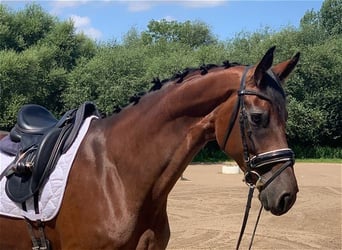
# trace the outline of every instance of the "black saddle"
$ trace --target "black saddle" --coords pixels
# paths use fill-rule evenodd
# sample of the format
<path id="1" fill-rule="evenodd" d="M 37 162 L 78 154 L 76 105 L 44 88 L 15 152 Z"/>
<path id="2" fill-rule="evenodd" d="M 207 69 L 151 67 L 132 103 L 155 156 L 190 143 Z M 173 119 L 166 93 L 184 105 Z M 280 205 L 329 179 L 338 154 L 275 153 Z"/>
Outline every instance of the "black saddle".
<path id="1" fill-rule="evenodd" d="M 7 176 L 7 180 L 5 189 L 8 196 L 13 201 L 22 203 L 39 192 L 54 169 L 59 157 L 69 149 L 75 139 L 84 120 L 91 115 L 101 116 L 93 103 L 86 102 L 77 109 L 67 111 L 59 121 L 45 108 L 41 106 L 32 104 L 24 105 L 20 110 L 17 116 L 17 122 L 9 134 L 12 141 L 19 143 L 20 149 L 14 161 L 8 166 L 3 174 Z"/>

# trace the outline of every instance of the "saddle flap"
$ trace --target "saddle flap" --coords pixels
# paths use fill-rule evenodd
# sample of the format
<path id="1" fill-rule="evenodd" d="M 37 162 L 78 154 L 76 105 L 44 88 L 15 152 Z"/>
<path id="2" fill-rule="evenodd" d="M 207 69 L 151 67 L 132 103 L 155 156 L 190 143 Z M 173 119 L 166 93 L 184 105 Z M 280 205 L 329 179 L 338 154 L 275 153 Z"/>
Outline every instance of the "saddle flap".
<path id="1" fill-rule="evenodd" d="M 6 183 L 5 190 L 7 194 L 10 199 L 16 202 L 20 202 L 21 203 L 25 201 L 29 198 L 33 196 L 33 194 L 29 188 L 31 180 L 30 175 L 26 175 L 20 176 L 16 175 L 12 175 L 8 180 Z"/>
<path id="2" fill-rule="evenodd" d="M 60 145 L 62 141 L 57 139 L 61 136 L 60 135 L 63 128 L 54 128 L 46 134 L 41 141 L 36 154 L 35 163 L 35 168 L 32 174 L 32 182 L 31 189 L 36 192 L 36 187 L 40 186 L 40 183 L 46 179 L 54 166 L 54 164 L 50 164 L 57 158 L 61 155 Z"/>
<path id="3" fill-rule="evenodd" d="M 8 196 L 13 201 L 22 203 L 32 196 L 38 189 L 47 178 L 51 170 L 48 166 L 48 163 L 53 151 L 58 137 L 62 129 L 60 128 L 54 128 L 45 135 L 39 145 L 38 149 L 33 151 L 22 159 L 20 160 L 23 162 L 31 161 L 28 159 L 32 159 L 33 163 L 32 172 L 30 173 L 19 174 L 15 173 L 7 177 L 6 187 L 5 189 Z"/>

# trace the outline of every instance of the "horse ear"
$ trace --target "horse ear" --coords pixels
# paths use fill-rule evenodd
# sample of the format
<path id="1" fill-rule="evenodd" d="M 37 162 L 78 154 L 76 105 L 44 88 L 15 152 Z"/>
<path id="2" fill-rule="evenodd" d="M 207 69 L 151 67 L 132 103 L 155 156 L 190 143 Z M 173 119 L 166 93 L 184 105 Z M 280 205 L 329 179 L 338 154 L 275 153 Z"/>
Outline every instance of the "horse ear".
<path id="1" fill-rule="evenodd" d="M 278 76 L 281 82 L 285 82 L 284 81 L 294 69 L 298 62 L 300 57 L 300 53 L 298 51 L 293 58 L 278 64 L 272 67 L 272 71 Z"/>
<path id="2" fill-rule="evenodd" d="M 260 87 L 260 84 L 263 77 L 267 71 L 268 70 L 271 68 L 273 61 L 273 55 L 275 48 L 275 46 L 274 46 L 270 48 L 263 57 L 256 67 L 254 74 L 254 78 L 258 87 Z"/>

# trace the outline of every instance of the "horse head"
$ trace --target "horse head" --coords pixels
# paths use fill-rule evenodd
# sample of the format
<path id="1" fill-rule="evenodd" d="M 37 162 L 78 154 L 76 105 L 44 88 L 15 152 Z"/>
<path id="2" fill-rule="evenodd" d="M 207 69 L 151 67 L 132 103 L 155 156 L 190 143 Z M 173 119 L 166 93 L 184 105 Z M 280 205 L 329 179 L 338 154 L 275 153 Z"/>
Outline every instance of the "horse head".
<path id="1" fill-rule="evenodd" d="M 243 67 L 234 67 L 240 87 L 235 93 L 236 97 L 227 100 L 218 111 L 218 117 L 226 117 L 229 110 L 233 110 L 229 125 L 225 119 L 217 119 L 216 128 L 216 138 L 223 150 L 237 162 L 245 174 L 245 180 L 247 184 L 256 186 L 259 190 L 259 199 L 266 210 L 270 210 L 273 215 L 281 215 L 287 212 L 291 208 L 295 201 L 298 188 L 293 168 L 294 162 L 294 154 L 288 147 L 285 130 L 287 117 L 286 102 L 286 97 L 282 86 L 285 80 L 294 68 L 299 60 L 299 52 L 291 59 L 272 66 L 273 62 L 273 54 L 275 47 L 271 47 L 267 52 L 259 63 L 255 66 Z"/>

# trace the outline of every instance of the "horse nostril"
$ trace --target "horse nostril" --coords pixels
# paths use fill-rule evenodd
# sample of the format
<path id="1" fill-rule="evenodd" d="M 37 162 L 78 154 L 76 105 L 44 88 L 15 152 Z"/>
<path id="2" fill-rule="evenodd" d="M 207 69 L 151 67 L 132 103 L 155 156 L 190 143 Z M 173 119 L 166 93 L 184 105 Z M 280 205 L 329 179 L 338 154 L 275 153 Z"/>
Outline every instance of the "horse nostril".
<path id="1" fill-rule="evenodd" d="M 288 211 L 292 204 L 292 198 L 290 194 L 284 194 L 281 198 L 278 205 L 278 210 L 282 213 L 284 213 Z"/>

